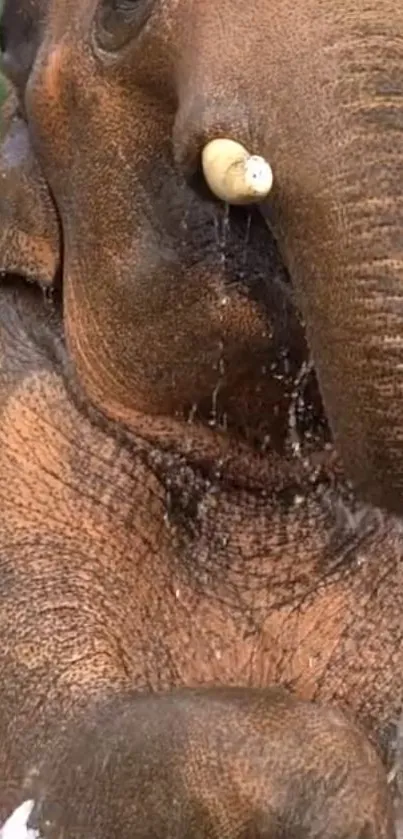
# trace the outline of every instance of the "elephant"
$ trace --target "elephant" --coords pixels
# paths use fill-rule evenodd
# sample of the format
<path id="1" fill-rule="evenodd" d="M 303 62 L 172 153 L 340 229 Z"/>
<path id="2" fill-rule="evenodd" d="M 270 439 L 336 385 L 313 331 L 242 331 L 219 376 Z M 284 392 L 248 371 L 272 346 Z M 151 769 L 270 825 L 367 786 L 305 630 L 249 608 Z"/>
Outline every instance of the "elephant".
<path id="1" fill-rule="evenodd" d="M 3 67 L 10 93 L 2 110 L 0 158 L 0 821 L 3 835 L 40 837 L 218 836 L 393 837 L 393 797 L 399 786 L 397 731 L 403 696 L 403 579 L 400 292 L 403 173 L 399 154 L 403 125 L 403 7 L 399 0 L 252 0 L 5 0 L 1 29 Z M 215 140 L 230 140 L 255 159 L 273 175 L 273 187 L 258 201 L 225 201 L 206 163 L 206 151 Z"/>

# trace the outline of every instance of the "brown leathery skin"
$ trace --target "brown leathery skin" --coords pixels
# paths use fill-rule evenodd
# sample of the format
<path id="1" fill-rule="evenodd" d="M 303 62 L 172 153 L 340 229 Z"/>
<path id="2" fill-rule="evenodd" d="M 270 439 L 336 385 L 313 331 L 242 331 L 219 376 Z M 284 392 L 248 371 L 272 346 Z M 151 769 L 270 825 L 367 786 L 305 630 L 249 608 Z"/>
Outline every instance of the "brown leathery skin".
<path id="1" fill-rule="evenodd" d="M 2 818 L 22 799 L 22 783 L 40 764 L 41 758 L 74 736 L 76 716 L 93 725 L 92 703 L 117 702 L 117 710 L 126 692 L 212 684 L 258 686 L 282 683 L 306 699 L 338 703 L 360 720 L 387 757 L 392 742 L 381 738 L 398 717 L 402 694 L 402 540 L 400 524 L 373 511 L 344 502 L 325 474 L 307 477 L 302 460 L 294 463 L 294 480 L 282 493 L 270 472 L 270 460 L 248 463 L 250 482 L 256 465 L 255 487 L 237 486 L 236 475 L 242 472 L 242 451 L 232 477 L 212 480 L 177 456 L 138 439 L 119 439 L 111 429 L 98 427 L 73 398 L 68 386 L 61 329 L 54 306 L 36 289 L 10 283 L 1 289 L 0 337 L 1 373 L 0 470 L 1 598 L 0 769 Z M 84 822 L 110 788 L 106 774 L 89 808 L 80 812 Z M 331 783 L 334 761 L 330 739 L 326 765 Z M 358 772 L 355 789 L 358 803 L 362 794 Z M 352 760 L 360 760 L 351 739 Z M 112 734 L 110 748 L 117 748 Z"/>
<path id="2" fill-rule="evenodd" d="M 92 725 L 80 724 L 74 738 L 57 744 L 47 757 L 40 782 L 34 777 L 29 792 L 37 803 L 29 821 L 46 838 L 58 835 L 58 824 L 68 825 L 72 839 L 89 834 L 96 839 L 106 836 L 135 837 L 162 837 L 309 836 L 313 837 L 358 836 L 393 837 L 393 820 L 381 763 L 361 731 L 355 729 L 334 709 L 323 710 L 311 704 L 296 701 L 280 689 L 217 689 L 177 691 L 167 695 L 150 697 L 129 696 L 96 712 L 97 761 L 91 767 L 93 788 L 85 781 L 94 734 Z M 104 788 L 106 795 L 93 807 L 93 789 Z M 328 773 L 327 750 L 333 752 L 333 773 Z M 346 771 L 346 750 L 350 756 L 350 773 Z M 120 750 L 109 749 L 112 741 L 119 742 Z M 357 799 L 357 785 L 364 791 Z"/>
<path id="3" fill-rule="evenodd" d="M 209 684 L 262 686 L 281 682 L 302 698 L 339 703 L 361 722 L 390 762 L 394 727 L 402 704 L 402 522 L 356 501 L 344 483 L 343 467 L 331 448 L 313 375 L 296 385 L 310 358 L 288 278 L 260 216 L 226 209 L 201 199 L 199 183 L 185 181 L 183 170 L 213 132 L 229 132 L 258 152 L 261 136 L 248 109 L 256 79 L 251 45 L 246 91 L 237 77 L 229 98 L 225 80 L 239 48 L 231 15 L 216 28 L 229 2 L 139 1 L 130 25 L 116 19 L 111 39 L 119 48 L 114 58 L 101 53 L 95 19 L 102 4 L 96 0 L 23 1 L 24 27 L 32 23 L 34 49 L 21 55 L 20 21 L 11 14 L 5 36 L 14 61 L 12 116 L 28 134 L 29 146 L 24 166 L 11 172 L 12 224 L 16 236 L 26 224 L 26 186 L 44 222 L 39 235 L 32 217 L 31 239 L 53 230 L 47 269 L 32 242 L 13 258 L 12 270 L 45 286 L 60 262 L 64 298 L 45 299 L 41 290 L 9 277 L 0 287 L 0 818 L 21 802 L 23 784 L 53 749 L 63 763 L 63 740 L 74 743 L 78 721 L 95 728 L 86 753 L 85 779 L 92 781 L 100 732 L 94 706 L 108 702 L 117 721 L 127 692 Z M 352 733 L 346 753 L 346 781 L 354 786 L 357 807 L 365 815 L 361 752 Z M 315 790 L 305 749 L 294 735 L 303 724 L 305 714 L 295 705 L 297 726 L 290 730 L 290 764 L 297 749 L 300 782 L 306 782 L 308 800 L 314 805 Z M 327 772 L 329 807 L 340 800 L 328 710 L 321 711 L 329 747 L 316 753 Z M 110 793 L 107 774 L 80 813 L 83 839 L 91 832 L 91 814 Z M 230 21 L 232 26 L 211 94 L 209 73 L 218 65 L 207 61 L 201 45 L 215 45 Z M 278 128 L 268 151 L 297 142 L 298 132 L 282 137 Z M 211 114 L 195 95 L 204 74 Z M 247 32 L 269 31 L 256 25 L 256 1 Z M 300 443 L 294 420 L 306 422 L 306 438 Z M 334 832 L 344 836 L 342 806 Z M 279 181 L 288 174 L 277 157 Z M 55 834 L 65 832 L 62 815 Z M 276 65 L 281 83 L 285 65 Z M 117 749 L 112 729 L 108 745 Z M 248 787 L 248 771 L 238 783 Z M 0 255 L 6 268 L 9 249 Z M 321 297 L 322 313 L 332 320 Z M 3 144 L 14 139 L 8 129 Z"/>

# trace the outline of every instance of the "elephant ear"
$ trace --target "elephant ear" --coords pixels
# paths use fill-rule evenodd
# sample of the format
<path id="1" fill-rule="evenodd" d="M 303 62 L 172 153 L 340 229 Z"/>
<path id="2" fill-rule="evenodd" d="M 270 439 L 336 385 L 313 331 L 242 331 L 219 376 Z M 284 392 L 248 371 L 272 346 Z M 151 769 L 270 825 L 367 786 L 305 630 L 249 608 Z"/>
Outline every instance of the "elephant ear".
<path id="1" fill-rule="evenodd" d="M 31 145 L 27 125 L 19 113 L 18 100 L 14 93 L 10 92 L 1 108 L 0 117 L 0 273 L 18 274 L 46 286 L 53 285 L 58 268 L 60 251 L 59 227 L 56 210 L 48 188 Z"/>

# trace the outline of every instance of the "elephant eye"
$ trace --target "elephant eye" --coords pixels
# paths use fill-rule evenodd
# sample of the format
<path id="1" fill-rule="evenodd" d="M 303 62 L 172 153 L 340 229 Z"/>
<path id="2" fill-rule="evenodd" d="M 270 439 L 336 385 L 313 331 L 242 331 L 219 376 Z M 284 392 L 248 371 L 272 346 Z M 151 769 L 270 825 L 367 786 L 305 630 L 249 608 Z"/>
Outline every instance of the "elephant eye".
<path id="1" fill-rule="evenodd" d="M 95 35 L 97 44 L 103 51 L 114 52 L 125 46 L 127 42 L 138 34 L 150 15 L 154 0 L 101 0 L 98 7 L 96 18 L 96 30 Z"/>
<path id="2" fill-rule="evenodd" d="M 115 10 L 125 12 L 125 11 L 130 12 L 136 6 L 140 5 L 144 0 L 112 0 L 112 6 Z"/>

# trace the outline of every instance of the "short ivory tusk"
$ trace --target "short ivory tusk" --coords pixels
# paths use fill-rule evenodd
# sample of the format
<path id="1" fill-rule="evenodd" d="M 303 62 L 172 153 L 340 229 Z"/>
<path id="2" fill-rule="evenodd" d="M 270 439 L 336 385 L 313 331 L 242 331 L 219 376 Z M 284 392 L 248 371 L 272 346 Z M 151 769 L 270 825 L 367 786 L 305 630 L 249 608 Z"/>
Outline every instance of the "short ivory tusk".
<path id="1" fill-rule="evenodd" d="M 273 176 L 271 168 L 264 158 L 254 155 L 250 155 L 242 145 L 230 139 L 216 139 L 209 142 L 202 151 L 202 162 L 203 174 L 210 189 L 216 197 L 227 203 L 241 205 L 262 201 L 269 194 L 273 181 Z"/>
<path id="2" fill-rule="evenodd" d="M 26 800 L 14 810 L 10 817 L 7 820 L 0 829 L 0 839 L 39 839 L 39 835 L 38 831 L 27 827 L 28 821 L 34 806 L 34 801 L 30 800 Z"/>

